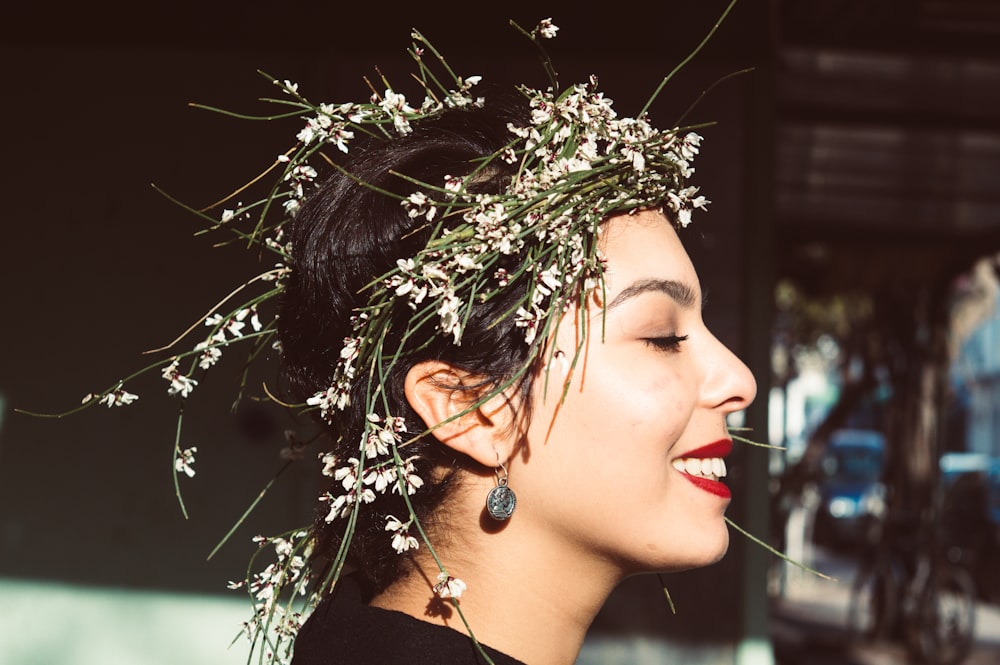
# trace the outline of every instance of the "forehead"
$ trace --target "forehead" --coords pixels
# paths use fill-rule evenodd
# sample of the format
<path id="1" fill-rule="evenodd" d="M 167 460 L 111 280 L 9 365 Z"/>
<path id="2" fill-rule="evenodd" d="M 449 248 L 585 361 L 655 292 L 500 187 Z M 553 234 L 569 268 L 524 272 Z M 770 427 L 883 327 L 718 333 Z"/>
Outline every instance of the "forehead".
<path id="1" fill-rule="evenodd" d="M 637 282 L 653 280 L 669 280 L 682 283 L 698 295 L 699 283 L 695 269 L 672 224 L 663 214 L 657 211 L 645 211 L 631 215 L 621 215 L 613 217 L 605 224 L 601 236 L 602 251 L 607 262 L 606 278 L 607 296 L 610 302 Z"/>

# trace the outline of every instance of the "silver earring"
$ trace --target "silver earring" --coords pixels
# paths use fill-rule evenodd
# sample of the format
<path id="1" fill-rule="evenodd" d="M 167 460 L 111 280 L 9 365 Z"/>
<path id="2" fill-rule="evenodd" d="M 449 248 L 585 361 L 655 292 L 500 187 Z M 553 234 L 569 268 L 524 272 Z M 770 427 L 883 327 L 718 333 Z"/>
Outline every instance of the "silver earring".
<path id="1" fill-rule="evenodd" d="M 508 473 L 506 468 L 500 460 L 498 452 L 498 466 L 495 471 L 497 486 L 491 489 L 486 500 L 486 508 L 490 515 L 498 521 L 507 521 L 513 513 L 516 506 L 516 495 L 508 486 Z"/>

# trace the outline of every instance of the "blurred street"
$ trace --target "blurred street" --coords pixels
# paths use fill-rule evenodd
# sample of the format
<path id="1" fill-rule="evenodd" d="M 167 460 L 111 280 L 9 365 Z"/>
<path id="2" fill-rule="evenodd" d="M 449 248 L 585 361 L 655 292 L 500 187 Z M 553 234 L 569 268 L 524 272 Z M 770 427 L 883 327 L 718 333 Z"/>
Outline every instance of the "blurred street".
<path id="1" fill-rule="evenodd" d="M 907 664 L 911 662 L 902 645 L 891 643 L 859 643 L 853 639 L 847 627 L 848 606 L 856 565 L 852 558 L 832 553 L 821 548 L 813 548 L 813 563 L 816 569 L 835 577 L 838 581 L 827 581 L 795 569 L 789 571 L 784 595 L 773 602 L 771 626 L 776 662 L 780 665 L 888 665 Z M 974 645 L 964 665 L 997 665 L 1000 661 L 1000 606 L 980 602 L 977 606 Z"/>

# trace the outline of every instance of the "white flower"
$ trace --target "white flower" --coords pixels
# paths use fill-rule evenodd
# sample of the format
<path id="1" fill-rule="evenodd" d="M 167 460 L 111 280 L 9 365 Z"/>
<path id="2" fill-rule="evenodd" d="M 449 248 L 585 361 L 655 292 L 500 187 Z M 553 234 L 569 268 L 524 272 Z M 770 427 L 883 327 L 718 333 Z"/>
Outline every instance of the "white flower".
<path id="1" fill-rule="evenodd" d="M 241 318 L 234 317 L 227 322 L 224 327 L 225 329 L 232 337 L 237 338 L 243 335 L 242 331 L 245 325 Z M 246 310 L 242 310 L 240 313 L 245 317 Z"/>
<path id="2" fill-rule="evenodd" d="M 700 144 L 704 138 L 695 133 L 689 133 L 679 142 L 678 149 L 680 154 L 683 159 L 688 161 L 692 159 L 700 152 Z"/>
<path id="3" fill-rule="evenodd" d="M 190 395 L 197 383 L 197 381 L 186 376 L 180 373 L 178 369 L 178 361 L 175 359 L 162 370 L 161 376 L 169 382 L 168 394 L 173 395 L 180 395 L 183 399 Z"/>
<path id="4" fill-rule="evenodd" d="M 460 272 L 467 272 L 482 269 L 482 265 L 470 254 L 465 253 L 457 255 L 454 259 L 454 263 Z"/>
<path id="5" fill-rule="evenodd" d="M 214 365 L 221 358 L 222 352 L 218 347 L 210 345 L 211 340 L 199 343 L 195 346 L 195 350 L 202 352 L 199 358 L 198 364 L 200 368 L 207 369 Z"/>
<path id="6" fill-rule="evenodd" d="M 124 390 L 120 385 L 100 399 L 100 403 L 108 407 L 129 405 L 137 400 L 138 396 Z M 91 401 L 96 396 L 89 394 L 84 399 L 83 404 Z"/>
<path id="7" fill-rule="evenodd" d="M 233 338 L 237 338 L 243 335 L 242 331 L 246 324 L 243 321 L 251 310 L 247 308 L 236 313 L 232 318 L 225 320 L 220 314 L 216 313 L 211 315 L 205 319 L 205 325 L 211 327 L 215 327 L 219 329 L 211 339 L 221 342 L 227 341 L 224 332 L 228 332 Z"/>
<path id="8" fill-rule="evenodd" d="M 259 319 L 259 318 L 256 306 L 250 306 L 252 307 L 242 309 L 238 311 L 234 318 L 236 321 L 241 323 L 240 330 L 242 330 L 242 323 L 249 315 L 250 325 L 255 332 L 259 332 L 263 327 Z"/>
<path id="9" fill-rule="evenodd" d="M 413 520 L 404 523 L 392 515 L 388 515 L 385 530 L 393 532 L 391 544 L 397 554 L 401 554 L 407 551 L 418 549 L 419 544 L 416 538 L 409 534 L 409 527 Z"/>
<path id="10" fill-rule="evenodd" d="M 642 151 L 630 145 L 626 145 L 621 149 L 626 158 L 631 162 L 634 169 L 638 172 L 642 172 L 645 168 L 645 157 Z"/>
<path id="11" fill-rule="evenodd" d="M 454 343 L 457 347 L 461 342 L 462 330 L 460 317 L 458 311 L 462 304 L 461 300 L 456 297 L 452 291 L 441 300 L 437 313 L 440 318 L 439 326 L 444 333 L 453 335 Z"/>
<path id="12" fill-rule="evenodd" d="M 438 581 L 434 588 L 435 591 L 440 598 L 445 599 L 450 598 L 459 599 L 463 593 L 467 589 L 467 585 L 460 579 L 451 577 L 448 573 L 442 571 L 437 577 Z"/>
<path id="13" fill-rule="evenodd" d="M 320 455 L 320 460 L 323 462 L 324 466 L 323 470 L 321 471 L 322 475 L 333 477 L 335 469 L 339 467 L 339 460 L 333 453 L 328 452 Z"/>
<path id="14" fill-rule="evenodd" d="M 350 512 L 350 505 L 353 504 L 353 495 L 349 494 L 340 495 L 336 497 L 327 494 L 320 497 L 321 500 L 326 500 L 330 502 L 330 507 L 328 512 L 324 519 L 328 524 L 339 518 L 346 517 Z"/>
<path id="15" fill-rule="evenodd" d="M 405 207 L 410 218 L 416 218 L 420 216 L 426 217 L 427 221 L 433 221 L 437 213 L 437 208 L 424 192 L 417 191 L 411 194 L 400 202 Z"/>
<path id="16" fill-rule="evenodd" d="M 424 482 L 415 472 L 414 457 L 406 460 L 402 467 L 398 470 L 401 477 L 392 487 L 392 491 L 401 495 L 401 487 L 405 485 L 408 496 L 416 493 L 419 488 L 423 486 Z"/>
<path id="17" fill-rule="evenodd" d="M 338 383 L 337 385 L 328 388 L 313 395 L 306 400 L 306 404 L 310 406 L 319 406 L 322 417 L 328 422 L 331 421 L 335 411 L 340 411 L 350 404 L 350 397 L 349 386 Z"/>
<path id="18" fill-rule="evenodd" d="M 365 454 L 367 458 L 373 458 L 382 455 L 388 455 L 389 451 L 388 445 L 394 441 L 391 432 L 379 429 L 374 429 L 366 434 Z"/>
<path id="19" fill-rule="evenodd" d="M 197 447 L 190 447 L 180 452 L 177 457 L 175 463 L 175 471 L 185 473 L 189 478 L 195 476 L 195 471 L 193 467 L 195 460 L 194 454 L 197 452 Z"/>
<path id="20" fill-rule="evenodd" d="M 534 341 L 538 330 L 539 318 L 539 313 L 535 310 L 529 311 L 520 306 L 515 313 L 515 327 L 525 328 L 525 343 L 529 345 Z"/>
<path id="21" fill-rule="evenodd" d="M 391 466 L 379 466 L 371 470 L 365 475 L 364 482 L 367 485 L 373 485 L 376 492 L 381 494 L 385 492 L 388 487 L 395 487 L 397 474 L 395 468 Z"/>
<path id="22" fill-rule="evenodd" d="M 402 135 L 412 132 L 409 121 L 405 114 L 411 114 L 416 112 L 407 102 L 404 95 L 397 93 L 388 88 L 379 104 L 386 113 L 392 120 L 395 128 L 398 133 Z"/>
<path id="23" fill-rule="evenodd" d="M 326 523 L 332 522 L 338 518 L 345 518 L 350 514 L 353 505 L 358 502 L 365 503 L 370 503 L 374 501 L 376 497 L 375 493 L 368 488 L 364 488 L 359 495 L 353 489 L 345 494 L 334 497 L 333 495 L 326 493 L 320 497 L 321 501 L 330 501 L 330 508 L 325 518 Z"/>
<path id="24" fill-rule="evenodd" d="M 553 24 L 551 18 L 547 18 L 540 21 L 534 32 L 545 39 L 551 39 L 555 37 L 559 28 Z"/>
<path id="25" fill-rule="evenodd" d="M 344 489 L 348 491 L 352 490 L 357 483 L 357 474 L 360 461 L 356 458 L 349 458 L 348 465 L 335 470 L 333 476 L 336 480 L 340 480 Z"/>

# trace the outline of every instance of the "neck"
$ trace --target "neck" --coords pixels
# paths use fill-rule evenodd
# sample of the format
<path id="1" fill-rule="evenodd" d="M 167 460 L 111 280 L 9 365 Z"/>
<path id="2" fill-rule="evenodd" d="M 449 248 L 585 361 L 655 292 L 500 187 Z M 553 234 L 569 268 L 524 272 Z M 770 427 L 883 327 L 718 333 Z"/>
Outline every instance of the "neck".
<path id="1" fill-rule="evenodd" d="M 479 642 L 532 665 L 573 665 L 589 626 L 622 575 L 617 567 L 581 552 L 555 551 L 541 557 L 539 547 L 551 547 L 551 540 L 543 534 L 532 534 L 530 526 L 518 524 L 517 515 L 501 532 L 477 534 L 474 542 L 463 542 L 460 553 L 457 547 L 437 547 L 436 551 L 451 575 L 464 581 L 469 586 L 458 602 L 466 621 Z M 420 556 L 415 558 L 416 570 L 395 583 L 372 600 L 371 605 L 404 612 L 420 619 L 468 633 L 467 628 L 450 600 L 435 601 L 433 589 L 439 570 L 423 547 Z"/>

